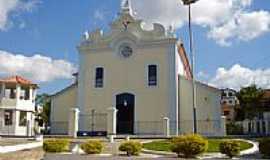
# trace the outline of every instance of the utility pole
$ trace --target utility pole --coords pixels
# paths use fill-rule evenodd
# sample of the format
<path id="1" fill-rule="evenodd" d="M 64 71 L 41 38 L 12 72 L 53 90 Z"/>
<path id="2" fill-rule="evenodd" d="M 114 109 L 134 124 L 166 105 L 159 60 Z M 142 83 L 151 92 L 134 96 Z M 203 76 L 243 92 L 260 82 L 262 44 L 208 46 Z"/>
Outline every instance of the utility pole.
<path id="1" fill-rule="evenodd" d="M 188 13 L 189 29 L 190 47 L 191 60 L 192 70 L 192 95 L 193 113 L 193 133 L 197 133 L 197 107 L 196 94 L 196 89 L 195 68 L 195 55 L 193 43 L 193 39 L 192 24 L 191 6 L 192 4 L 197 2 L 199 0 L 182 0 L 183 4 L 188 6 Z"/>

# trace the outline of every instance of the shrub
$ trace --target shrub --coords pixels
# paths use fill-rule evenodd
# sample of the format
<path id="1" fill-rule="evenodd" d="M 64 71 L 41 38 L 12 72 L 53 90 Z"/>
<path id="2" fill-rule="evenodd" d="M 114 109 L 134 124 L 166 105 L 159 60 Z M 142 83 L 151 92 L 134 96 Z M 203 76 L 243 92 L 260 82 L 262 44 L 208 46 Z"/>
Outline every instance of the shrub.
<path id="1" fill-rule="evenodd" d="M 55 153 L 64 152 L 69 150 L 69 146 L 70 144 L 69 140 L 63 139 L 53 139 L 49 140 L 45 140 L 43 143 L 43 150 L 46 152 Z"/>
<path id="2" fill-rule="evenodd" d="M 239 155 L 240 153 L 240 143 L 237 141 L 224 141 L 220 143 L 219 148 L 219 149 L 222 154 L 226 154 L 227 156 L 231 158 Z"/>
<path id="3" fill-rule="evenodd" d="M 103 149 L 103 145 L 100 141 L 94 140 L 90 140 L 80 145 L 80 148 L 87 154 L 99 154 L 101 153 Z"/>
<path id="4" fill-rule="evenodd" d="M 241 125 L 233 123 L 230 123 L 226 124 L 226 130 L 228 135 L 243 135 L 243 127 Z"/>
<path id="5" fill-rule="evenodd" d="M 142 144 L 140 142 L 136 141 L 128 141 L 124 142 L 120 145 L 119 150 L 122 151 L 126 152 L 127 154 L 127 156 L 135 155 L 135 156 L 140 154 L 140 153 L 142 149 Z"/>
<path id="6" fill-rule="evenodd" d="M 170 149 L 172 150 L 170 151 L 177 153 L 177 154 L 179 158 L 182 154 L 185 158 L 192 158 L 207 151 L 208 147 L 208 141 L 201 136 L 196 134 L 188 134 L 190 135 L 185 135 L 176 137 L 171 140 L 172 144 Z"/>
<path id="7" fill-rule="evenodd" d="M 261 139 L 259 142 L 259 149 L 260 153 L 264 155 L 265 158 L 270 157 L 270 138 L 263 138 L 265 139 Z"/>

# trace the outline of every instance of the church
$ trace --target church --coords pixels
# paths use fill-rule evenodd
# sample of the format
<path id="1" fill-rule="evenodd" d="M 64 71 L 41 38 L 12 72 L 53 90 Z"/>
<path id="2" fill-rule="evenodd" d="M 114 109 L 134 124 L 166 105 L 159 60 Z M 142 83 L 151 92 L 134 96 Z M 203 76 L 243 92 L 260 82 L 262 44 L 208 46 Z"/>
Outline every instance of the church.
<path id="1" fill-rule="evenodd" d="M 72 85 L 52 95 L 51 100 L 51 134 L 69 134 L 74 119 L 69 117 L 75 108 L 78 112 L 78 135 L 106 135 L 110 134 L 123 135 L 164 135 L 165 130 L 172 135 L 176 135 L 193 132 L 192 83 L 193 77 L 189 60 L 183 44 L 175 35 L 173 29 L 167 29 L 160 24 L 156 23 L 153 24 L 152 30 L 147 30 L 142 27 L 143 20 L 137 19 L 133 14 L 130 2 L 127 0 L 121 7 L 120 15 L 110 25 L 110 31 L 105 33 L 98 29 L 92 32 L 86 32 L 81 42 L 78 46 L 79 58 L 79 71 L 74 75 L 76 79 Z M 220 91 L 213 87 L 207 85 L 200 82 L 196 82 L 197 119 L 198 133 L 209 136 L 225 136 L 225 123 L 221 113 L 220 98 Z M 114 133 L 107 133 L 111 131 L 112 129 Z M 109 113 L 113 111 L 112 115 Z"/>

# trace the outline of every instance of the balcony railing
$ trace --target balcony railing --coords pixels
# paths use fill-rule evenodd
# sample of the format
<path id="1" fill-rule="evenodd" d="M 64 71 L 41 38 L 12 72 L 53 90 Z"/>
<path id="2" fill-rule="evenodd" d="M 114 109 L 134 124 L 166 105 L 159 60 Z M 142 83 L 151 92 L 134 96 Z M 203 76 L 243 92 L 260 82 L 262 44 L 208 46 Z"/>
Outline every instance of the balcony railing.
<path id="1" fill-rule="evenodd" d="M 4 97 L 0 99 L 0 107 L 16 107 L 17 101 L 18 100 L 14 99 Z"/>

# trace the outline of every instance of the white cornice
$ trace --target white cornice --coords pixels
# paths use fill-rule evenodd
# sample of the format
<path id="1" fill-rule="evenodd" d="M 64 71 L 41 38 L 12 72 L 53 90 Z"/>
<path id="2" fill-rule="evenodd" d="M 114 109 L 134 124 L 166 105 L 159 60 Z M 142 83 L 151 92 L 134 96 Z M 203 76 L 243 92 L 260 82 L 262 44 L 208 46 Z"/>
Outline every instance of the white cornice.
<path id="1" fill-rule="evenodd" d="M 97 46 L 88 45 L 80 46 L 78 47 L 79 53 L 84 54 L 94 54 L 100 52 L 106 51 L 110 51 L 116 49 L 113 47 L 117 45 L 103 44 L 101 45 L 95 45 Z M 136 47 L 139 48 L 137 49 L 150 47 L 157 46 L 172 45 L 176 44 L 177 40 L 176 38 L 171 38 L 167 39 L 151 41 L 140 41 L 136 43 Z"/>

